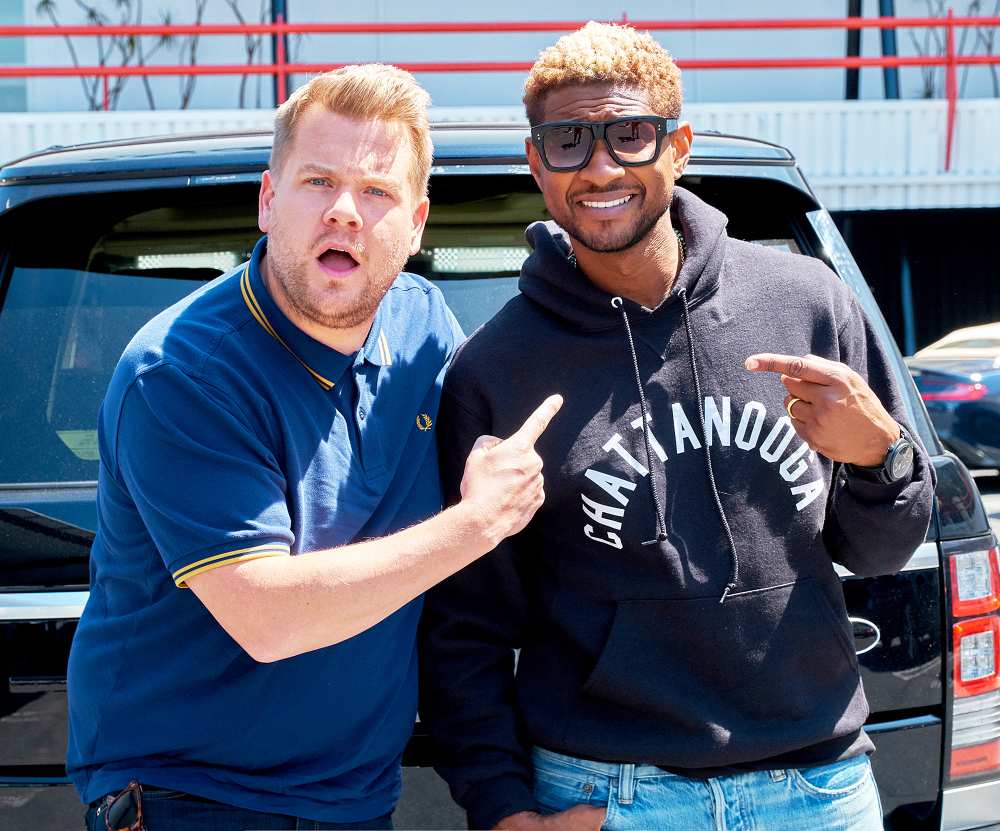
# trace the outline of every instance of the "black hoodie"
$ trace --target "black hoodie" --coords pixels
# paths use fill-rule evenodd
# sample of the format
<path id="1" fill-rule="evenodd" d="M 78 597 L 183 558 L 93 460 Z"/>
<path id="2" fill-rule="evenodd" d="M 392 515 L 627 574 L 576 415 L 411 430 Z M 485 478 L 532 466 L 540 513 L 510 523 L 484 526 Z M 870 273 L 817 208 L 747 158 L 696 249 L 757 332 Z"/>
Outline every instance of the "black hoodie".
<path id="1" fill-rule="evenodd" d="M 865 377 L 893 418 L 910 428 L 902 394 L 877 336 L 850 289 L 820 261 L 728 238 L 724 215 L 678 187 L 672 207 L 688 253 L 670 295 L 653 311 L 606 294 L 577 269 L 566 235 L 552 223 L 535 223 L 526 234 L 534 250 L 522 268 L 521 292 L 462 346 L 446 379 L 437 430 L 446 494 L 456 501 L 467 452 L 481 433 L 507 437 L 548 394 L 560 392 L 566 403 L 536 445 L 545 465 L 546 502 L 525 531 L 428 593 L 421 637 L 422 719 L 429 724 L 443 774 L 474 828 L 488 828 L 509 814 L 534 808 L 528 750 L 533 745 L 588 759 L 652 764 L 700 777 L 724 770 L 821 764 L 873 749 L 861 728 L 868 714 L 835 561 L 862 575 L 889 574 L 902 566 L 927 533 L 933 494 L 933 474 L 926 453 L 919 448 L 911 478 L 889 486 L 846 478 L 842 467 L 810 451 L 794 432 L 783 408 L 785 390 L 774 373 L 748 373 L 743 362 L 753 353 L 815 354 L 848 364 Z M 515 677 L 513 649 L 521 649 Z"/>

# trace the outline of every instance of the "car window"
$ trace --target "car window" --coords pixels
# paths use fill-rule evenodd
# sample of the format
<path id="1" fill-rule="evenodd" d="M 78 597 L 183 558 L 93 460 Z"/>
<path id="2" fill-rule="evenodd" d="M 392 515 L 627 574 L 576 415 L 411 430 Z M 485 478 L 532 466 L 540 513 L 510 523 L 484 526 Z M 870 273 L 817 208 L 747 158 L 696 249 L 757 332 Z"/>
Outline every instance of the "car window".
<path id="1" fill-rule="evenodd" d="M 112 371 L 129 340 L 146 321 L 202 284 L 246 260 L 259 234 L 256 224 L 256 187 L 243 185 L 194 189 L 150 189 L 33 203 L 6 217 L 0 235 L 8 247 L 5 293 L 0 311 L 0 358 L 5 374 L 5 430 L 0 437 L 0 470 L 5 483 L 94 481 L 97 475 L 97 414 Z M 531 222 L 550 218 L 532 179 L 525 175 L 436 175 L 431 184 L 432 209 L 419 253 L 408 261 L 407 269 L 435 281 L 464 329 L 470 334 L 516 295 L 520 266 L 529 251 L 523 232 Z M 787 251 L 811 253 L 796 225 L 802 221 L 800 209 L 747 212 L 750 181 L 735 181 L 731 191 L 709 178 L 684 183 L 728 214 L 730 235 Z M 841 271 L 892 340 L 859 274 Z M 52 246 L 47 231 L 55 215 L 74 216 L 58 246 Z M 913 389 L 913 408 L 922 414 L 922 406 Z M 924 436 L 927 419 L 915 418 Z"/>
<path id="2" fill-rule="evenodd" d="M 57 483 L 94 481 L 98 472 L 98 412 L 112 373 L 128 342 L 145 322 L 204 283 L 245 260 L 257 236 L 252 192 L 242 190 L 235 205 L 231 197 L 200 200 L 190 191 L 178 202 L 177 194 L 145 192 L 107 197 L 73 198 L 35 205 L 7 221 L 2 238 L 10 248 L 0 321 L 0 359 L 5 381 L 5 429 L 0 436 L 0 470 L 6 483 Z M 38 229 L 51 229 L 51 216 L 75 217 L 59 246 L 53 246 Z"/>
<path id="3" fill-rule="evenodd" d="M 0 318 L 0 363 L 4 368 L 6 394 L 5 429 L 0 435 L 0 469 L 8 483 L 87 481 L 97 478 L 97 413 L 113 368 L 132 335 L 145 321 L 192 290 L 195 284 L 187 280 L 105 274 L 67 269 L 14 268 Z"/>

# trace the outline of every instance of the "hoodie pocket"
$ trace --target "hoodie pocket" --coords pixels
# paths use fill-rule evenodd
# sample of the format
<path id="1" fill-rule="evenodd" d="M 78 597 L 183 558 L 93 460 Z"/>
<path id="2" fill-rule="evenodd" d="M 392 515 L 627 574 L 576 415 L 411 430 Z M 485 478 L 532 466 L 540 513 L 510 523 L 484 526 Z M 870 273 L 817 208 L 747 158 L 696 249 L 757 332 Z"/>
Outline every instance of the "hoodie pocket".
<path id="1" fill-rule="evenodd" d="M 651 715 L 662 716 L 679 728 L 698 734 L 707 728 L 717 732 L 716 740 L 726 743 L 727 737 L 760 725 L 761 718 L 811 722 L 838 717 L 850 709 L 858 691 L 858 670 L 850 635 L 821 587 L 813 578 L 799 582 L 736 593 L 720 605 L 718 597 L 653 601 L 625 601 L 618 604 L 608 639 L 582 690 L 585 694 Z"/>

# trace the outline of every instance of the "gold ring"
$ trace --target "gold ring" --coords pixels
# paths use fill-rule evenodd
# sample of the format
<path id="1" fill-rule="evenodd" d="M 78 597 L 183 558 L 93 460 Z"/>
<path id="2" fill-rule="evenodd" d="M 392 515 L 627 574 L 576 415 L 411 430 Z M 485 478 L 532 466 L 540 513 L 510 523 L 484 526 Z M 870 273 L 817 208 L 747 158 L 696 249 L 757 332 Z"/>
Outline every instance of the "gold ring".
<path id="1" fill-rule="evenodd" d="M 793 413 L 793 408 L 795 404 L 799 403 L 801 399 L 797 397 L 792 397 L 787 404 L 785 408 L 788 415 L 792 420 L 797 420 Z"/>

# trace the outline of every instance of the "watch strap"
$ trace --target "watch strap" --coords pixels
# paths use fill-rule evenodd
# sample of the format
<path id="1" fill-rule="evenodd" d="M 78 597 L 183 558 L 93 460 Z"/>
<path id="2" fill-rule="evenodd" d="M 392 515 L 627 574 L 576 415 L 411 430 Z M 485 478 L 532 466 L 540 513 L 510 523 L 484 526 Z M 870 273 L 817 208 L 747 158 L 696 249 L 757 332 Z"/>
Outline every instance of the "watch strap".
<path id="1" fill-rule="evenodd" d="M 863 481 L 881 484 L 892 484 L 899 480 L 892 475 L 891 464 L 901 443 L 905 442 L 914 448 L 914 442 L 908 430 L 899 423 L 900 437 L 890 445 L 881 464 L 874 466 L 859 466 L 848 463 L 844 465 L 846 472 L 850 476 Z"/>

